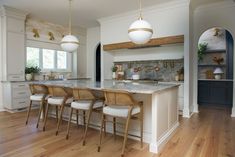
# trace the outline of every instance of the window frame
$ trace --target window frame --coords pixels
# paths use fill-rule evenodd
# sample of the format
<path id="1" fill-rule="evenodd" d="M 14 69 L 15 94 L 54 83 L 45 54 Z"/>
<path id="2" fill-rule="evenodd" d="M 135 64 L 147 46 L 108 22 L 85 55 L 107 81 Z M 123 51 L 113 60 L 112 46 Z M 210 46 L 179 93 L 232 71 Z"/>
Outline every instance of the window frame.
<path id="1" fill-rule="evenodd" d="M 26 67 L 27 65 L 27 48 L 34 48 L 39 49 L 39 67 L 41 70 L 41 72 L 52 72 L 50 71 L 57 72 L 72 72 L 72 54 L 71 54 L 67 52 L 66 53 L 66 69 L 58 69 L 57 66 L 57 62 L 58 60 L 57 55 L 58 57 L 57 53 L 58 51 L 62 51 L 63 50 L 53 49 L 47 48 L 43 48 L 32 46 L 27 46 L 26 49 Z M 53 50 L 54 52 L 54 67 L 53 69 L 49 69 L 43 68 L 43 49 Z"/>

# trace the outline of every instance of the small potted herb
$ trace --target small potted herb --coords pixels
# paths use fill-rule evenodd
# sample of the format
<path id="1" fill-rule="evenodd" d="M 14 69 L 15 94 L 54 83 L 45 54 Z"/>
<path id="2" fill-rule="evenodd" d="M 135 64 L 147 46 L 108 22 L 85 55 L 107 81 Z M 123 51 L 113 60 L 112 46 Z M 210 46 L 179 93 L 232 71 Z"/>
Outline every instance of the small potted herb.
<path id="1" fill-rule="evenodd" d="M 34 74 L 38 74 L 41 70 L 38 66 L 32 66 L 30 67 L 25 67 L 26 80 L 29 81 L 34 79 Z"/>
<path id="2" fill-rule="evenodd" d="M 112 78 L 115 79 L 116 79 L 116 73 L 118 69 L 118 67 L 116 66 L 112 66 L 111 71 L 112 69 Z"/>
<path id="3" fill-rule="evenodd" d="M 199 43 L 198 48 L 198 61 L 202 61 L 203 59 L 204 54 L 205 56 L 205 52 L 207 49 L 208 43 Z"/>

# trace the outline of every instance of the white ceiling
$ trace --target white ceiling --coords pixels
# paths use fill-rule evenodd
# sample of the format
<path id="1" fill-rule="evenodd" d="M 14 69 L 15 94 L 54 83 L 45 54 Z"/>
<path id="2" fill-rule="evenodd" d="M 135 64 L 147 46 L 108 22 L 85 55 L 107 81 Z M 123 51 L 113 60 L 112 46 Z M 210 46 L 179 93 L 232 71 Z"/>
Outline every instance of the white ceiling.
<path id="1" fill-rule="evenodd" d="M 138 9 L 138 0 L 72 0 L 72 6 L 73 26 L 87 27 L 91 27 L 99 25 L 96 19 L 126 12 Z M 22 10 L 28 12 L 31 16 L 55 23 L 63 25 L 67 25 L 68 21 L 68 7 L 69 3 L 68 0 L 0 0 L 0 4 L 5 5 Z M 143 7 L 146 7 L 163 3 L 171 1 L 175 1 L 173 0 L 142 0 Z M 200 5 L 201 3 L 217 1 L 219 0 L 192 0 L 195 1 L 195 5 Z"/>

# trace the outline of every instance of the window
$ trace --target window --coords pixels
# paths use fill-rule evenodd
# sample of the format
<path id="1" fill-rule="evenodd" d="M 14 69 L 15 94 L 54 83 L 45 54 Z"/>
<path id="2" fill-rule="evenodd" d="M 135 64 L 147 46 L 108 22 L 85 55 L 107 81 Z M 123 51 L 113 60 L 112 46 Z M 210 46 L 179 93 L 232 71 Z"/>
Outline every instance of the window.
<path id="1" fill-rule="evenodd" d="M 50 49 L 44 49 L 31 47 L 27 47 L 27 52 L 26 57 L 27 55 L 27 61 L 26 65 L 29 66 L 39 66 L 42 70 L 43 71 L 53 70 L 54 71 L 71 71 L 70 67 L 72 66 L 67 63 L 71 63 L 71 54 L 66 53 L 68 52 L 54 50 Z"/>

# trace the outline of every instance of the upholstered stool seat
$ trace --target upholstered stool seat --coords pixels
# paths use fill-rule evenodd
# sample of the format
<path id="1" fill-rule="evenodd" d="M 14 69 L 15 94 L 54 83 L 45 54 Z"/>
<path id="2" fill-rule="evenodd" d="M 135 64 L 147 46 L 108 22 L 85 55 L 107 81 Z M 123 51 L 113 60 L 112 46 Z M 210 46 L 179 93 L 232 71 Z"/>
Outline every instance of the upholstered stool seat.
<path id="1" fill-rule="evenodd" d="M 91 105 L 92 105 L 92 101 L 88 100 L 79 100 L 81 101 L 76 101 L 71 103 L 71 107 L 75 109 L 88 110 L 89 110 Z M 103 106 L 103 101 L 96 101 L 93 105 L 93 109 L 99 108 Z"/>
<path id="2" fill-rule="evenodd" d="M 103 108 L 103 113 L 107 115 L 110 115 L 116 117 L 121 117 L 126 118 L 128 115 L 129 107 L 127 106 L 121 106 L 113 105 L 111 106 L 107 106 Z M 139 106 L 134 106 L 136 107 L 133 107 L 131 114 L 132 115 L 134 115 L 140 113 L 140 109 L 141 110 Z"/>
<path id="3" fill-rule="evenodd" d="M 62 97 L 49 97 L 47 101 L 48 101 L 49 104 L 54 105 L 62 105 L 64 100 L 64 98 Z M 66 104 L 71 104 L 73 102 L 73 98 L 71 97 L 67 99 L 65 103 Z"/>
<path id="4" fill-rule="evenodd" d="M 41 100 L 45 97 L 44 96 L 43 94 L 34 94 L 36 95 L 31 95 L 30 98 L 30 100 L 35 101 L 43 101 Z"/>

